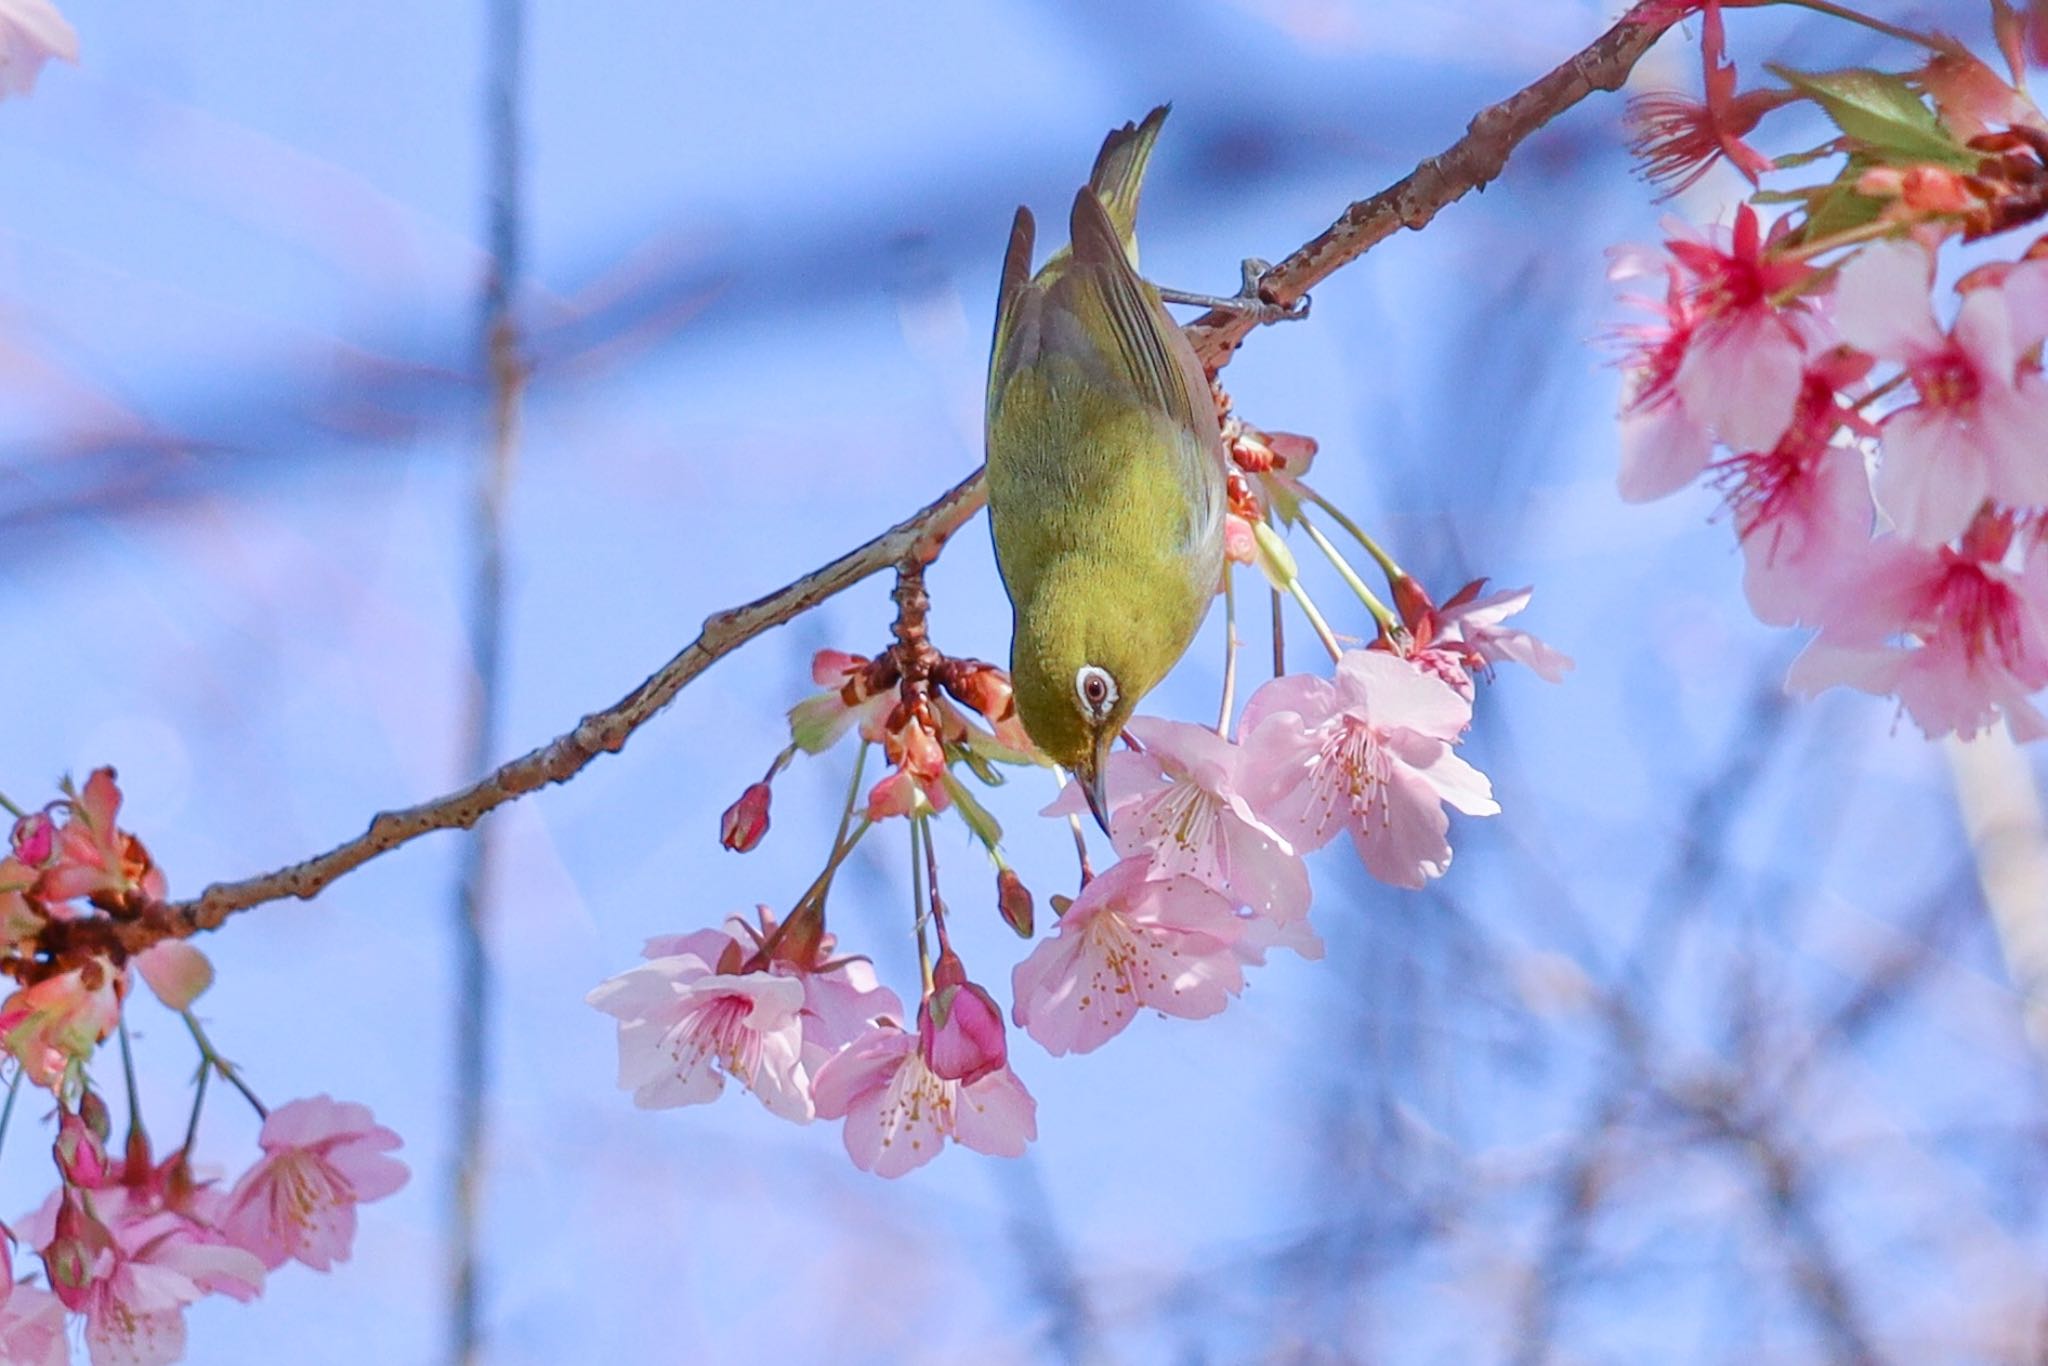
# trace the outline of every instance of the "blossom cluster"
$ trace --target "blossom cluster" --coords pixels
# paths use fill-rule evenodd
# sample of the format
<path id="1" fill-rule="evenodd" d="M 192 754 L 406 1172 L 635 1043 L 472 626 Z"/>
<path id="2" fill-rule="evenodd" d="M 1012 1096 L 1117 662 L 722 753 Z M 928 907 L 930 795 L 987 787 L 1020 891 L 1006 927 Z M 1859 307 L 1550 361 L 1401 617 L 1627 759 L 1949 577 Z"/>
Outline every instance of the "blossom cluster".
<path id="1" fill-rule="evenodd" d="M 924 638 L 922 586 L 899 587 L 898 644 L 872 657 L 824 650 L 812 662 L 817 692 L 791 708 L 791 743 L 722 817 L 720 842 L 744 852 L 767 836 L 773 779 L 797 753 L 820 754 L 849 735 L 884 754 L 890 769 L 870 787 L 857 759 L 840 830 L 823 871 L 783 919 L 761 906 L 754 919 L 647 942 L 641 963 L 598 986 L 587 999 L 616 1020 L 620 1084 L 645 1108 L 708 1102 L 736 1082 L 783 1120 L 841 1120 L 844 1146 L 858 1167 L 893 1178 L 930 1161 L 950 1141 L 993 1155 L 1019 1155 L 1036 1135 L 1036 1104 L 1011 1064 L 1012 1025 L 1053 1056 L 1091 1052 L 1145 1012 L 1196 1020 L 1220 1013 L 1275 948 L 1318 959 L 1323 945 L 1311 923 L 1310 854 L 1345 835 L 1369 873 L 1394 887 L 1418 889 L 1450 867 L 1450 810 L 1477 817 L 1498 812 L 1487 778 L 1455 751 L 1472 721 L 1476 684 L 1502 662 L 1520 663 L 1555 681 L 1571 662 L 1506 620 L 1528 604 L 1529 590 L 1488 594 L 1474 582 L 1439 605 L 1362 532 L 1356 533 L 1386 571 L 1395 607 L 1385 607 L 1308 519 L 1304 503 L 1326 506 L 1304 479 L 1316 448 L 1307 438 L 1259 431 L 1233 418 L 1223 422 L 1233 463 L 1227 551 L 1297 600 L 1333 661 L 1330 673 L 1282 673 L 1253 692 L 1232 726 L 1229 683 L 1218 726 L 1136 716 L 1104 770 L 1104 822 L 1118 861 L 1097 874 L 1083 852 L 1078 894 L 1050 898 L 1058 921 L 1011 970 L 1008 1014 L 952 948 L 929 824 L 945 815 L 962 818 L 997 867 L 995 910 L 1025 940 L 1036 937 L 1034 900 L 1001 852 L 1001 826 L 974 791 L 1002 781 L 995 767 L 1043 764 L 1018 721 L 1004 670 L 939 654 Z M 826 900 L 837 864 L 879 822 L 907 824 L 917 876 L 911 921 L 924 971 L 914 1010 L 824 931 Z M 1281 533 L 1298 524 L 1329 554 L 1380 628 L 1367 648 L 1344 648 L 1308 595 Z M 1040 814 L 1069 822 L 1083 841 L 1084 788 L 1069 782 Z M 1227 676 L 1235 678 L 1235 616 Z"/>
<path id="2" fill-rule="evenodd" d="M 55 1103 L 57 1187 L 36 1210 L 0 1228 L 0 1361 L 45 1366 L 69 1361 L 67 1323 L 78 1321 L 94 1366 L 160 1366 L 185 1354 L 184 1308 L 216 1292 L 246 1301 L 261 1292 L 267 1274 L 294 1260 L 324 1272 L 350 1254 L 359 1203 L 389 1195 L 408 1179 L 405 1166 L 389 1154 L 401 1141 L 363 1106 L 316 1095 L 265 1111 L 238 1072 L 216 1051 L 191 1007 L 214 977 L 206 956 L 183 939 L 163 938 L 129 958 L 113 930 L 147 924 L 166 893 L 165 880 L 141 841 L 117 824 L 122 798 L 112 769 L 101 768 L 49 806 L 18 817 L 0 867 L 0 966 L 23 983 L 0 1006 L 0 1055 L 12 1064 L 5 1117 L 15 1116 L 14 1092 L 25 1085 L 43 1089 Z M 158 1162 L 140 1113 L 130 1113 L 119 1153 L 110 1150 L 113 1121 L 92 1075 L 100 1045 L 120 1027 L 130 1003 L 131 967 L 165 1006 L 181 1015 L 201 1053 L 200 1071 L 185 1144 Z M 232 1183 L 201 1173 L 190 1149 L 209 1077 L 232 1083 L 263 1115 L 258 1157 Z M 42 1270 L 43 1285 L 14 1280 L 16 1251 L 32 1252 Z"/>
<path id="3" fill-rule="evenodd" d="M 1944 36 L 1924 39 L 1929 56 L 1906 75 L 1859 69 L 1818 75 L 1775 69 L 1786 84 L 1738 95 L 1718 4 L 1705 5 L 1706 102 L 1660 96 L 1646 107 L 1640 149 L 1654 173 L 1685 183 L 1723 155 L 1752 180 L 1841 158 L 1837 172 L 1821 183 L 1760 192 L 1735 212 L 1732 230 L 1675 229 L 1660 252 L 1618 252 L 1615 275 L 1659 280 L 1653 322 L 1629 330 L 1620 491 L 1628 500 L 1658 499 L 1703 477 L 1723 495 L 1745 560 L 1744 591 L 1761 621 L 1816 630 L 1788 682 L 1804 694 L 1839 685 L 1893 698 L 1928 736 L 1972 736 L 2001 721 L 2021 741 L 2048 735 L 2048 721 L 2032 699 L 2048 682 L 2048 390 L 2040 359 L 2048 328 L 2048 238 L 2007 259 L 1985 259 L 1942 288 L 1945 250 L 2002 233 L 2048 214 L 2048 123 L 2024 91 L 2025 30 L 2016 10 L 1993 6 L 2005 75 Z M 1799 103 L 1818 108 L 1838 134 L 1821 147 L 1771 160 L 1746 142 L 1767 112 Z"/>

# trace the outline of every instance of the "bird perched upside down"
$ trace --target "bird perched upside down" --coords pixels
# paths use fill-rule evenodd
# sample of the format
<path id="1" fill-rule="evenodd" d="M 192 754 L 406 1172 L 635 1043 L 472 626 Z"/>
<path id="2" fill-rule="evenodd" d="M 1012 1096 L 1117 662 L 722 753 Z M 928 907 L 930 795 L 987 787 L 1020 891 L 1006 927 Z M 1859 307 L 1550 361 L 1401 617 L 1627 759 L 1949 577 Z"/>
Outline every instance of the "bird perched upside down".
<path id="1" fill-rule="evenodd" d="M 1135 217 L 1146 164 L 1167 108 L 1109 134 L 1070 214 L 1071 244 L 1030 274 L 1035 222 L 1027 208 L 1017 210 L 1002 274 L 987 397 L 987 462 L 990 520 L 999 567 L 1013 607 L 1012 674 L 1018 715 L 1038 748 L 1080 778 L 1095 816 L 1107 828 L 1103 776 L 1109 749 L 1142 699 L 1183 655 L 1217 591 L 1223 561 L 1226 461 L 1209 384 L 1189 342 L 1136 269 Z"/>

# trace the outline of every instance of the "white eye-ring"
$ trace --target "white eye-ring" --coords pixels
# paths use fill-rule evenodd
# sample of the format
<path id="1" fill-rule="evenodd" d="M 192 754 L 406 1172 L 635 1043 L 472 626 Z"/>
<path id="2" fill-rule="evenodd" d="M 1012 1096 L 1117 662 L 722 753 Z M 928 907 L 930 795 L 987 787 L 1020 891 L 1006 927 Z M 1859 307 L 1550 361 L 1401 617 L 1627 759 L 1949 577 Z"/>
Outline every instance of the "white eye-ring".
<path id="1" fill-rule="evenodd" d="M 1114 678 L 1107 670 L 1091 664 L 1080 667 L 1075 676 L 1075 689 L 1084 711 L 1098 721 L 1105 718 L 1118 701 L 1119 691 Z"/>

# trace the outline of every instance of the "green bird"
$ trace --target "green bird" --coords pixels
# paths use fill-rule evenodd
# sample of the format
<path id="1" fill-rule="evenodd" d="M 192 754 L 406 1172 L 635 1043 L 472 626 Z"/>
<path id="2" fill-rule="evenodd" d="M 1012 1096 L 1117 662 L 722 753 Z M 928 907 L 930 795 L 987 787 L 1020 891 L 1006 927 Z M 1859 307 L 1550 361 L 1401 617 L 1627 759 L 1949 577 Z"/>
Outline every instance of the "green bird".
<path id="1" fill-rule="evenodd" d="M 1035 221 L 1027 208 L 1017 210 L 1002 273 L 987 396 L 986 443 L 990 520 L 998 564 L 1013 610 L 1011 669 L 1018 716 L 1039 750 L 1079 778 L 1098 821 L 1108 830 L 1103 777 L 1110 749 L 1139 703 L 1185 652 L 1219 586 L 1223 560 L 1226 460 L 1208 381 L 1191 345 L 1137 269 L 1135 220 L 1145 166 L 1168 109 L 1164 106 L 1108 135 L 1070 214 L 1070 244 L 1031 274 Z"/>

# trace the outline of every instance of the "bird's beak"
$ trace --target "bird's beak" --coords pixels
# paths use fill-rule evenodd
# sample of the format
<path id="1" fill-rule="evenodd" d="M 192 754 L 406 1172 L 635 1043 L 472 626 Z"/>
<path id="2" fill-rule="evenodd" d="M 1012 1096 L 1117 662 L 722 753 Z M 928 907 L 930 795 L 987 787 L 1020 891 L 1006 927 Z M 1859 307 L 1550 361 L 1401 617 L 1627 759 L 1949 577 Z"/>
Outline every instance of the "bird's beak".
<path id="1" fill-rule="evenodd" d="M 1109 806 L 1106 795 L 1106 773 L 1109 743 L 1103 742 L 1098 744 L 1086 767 L 1076 772 L 1082 786 L 1090 809 L 1105 835 L 1110 834 Z"/>

